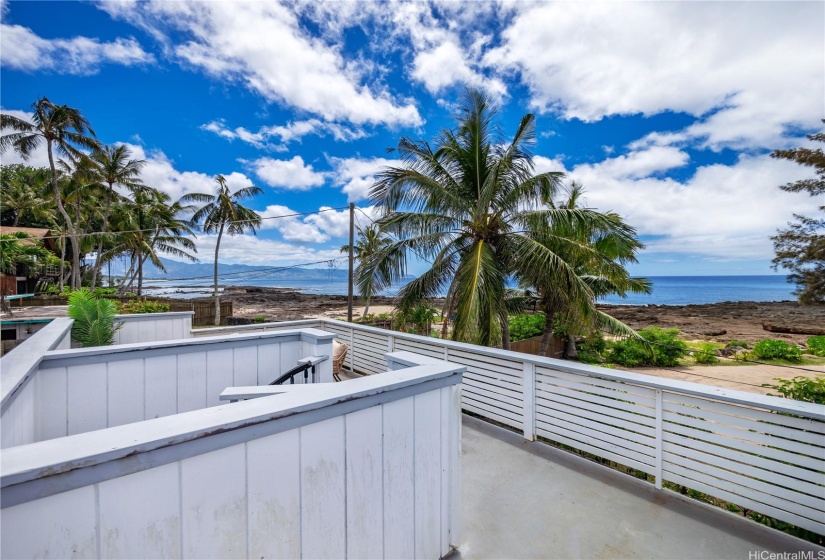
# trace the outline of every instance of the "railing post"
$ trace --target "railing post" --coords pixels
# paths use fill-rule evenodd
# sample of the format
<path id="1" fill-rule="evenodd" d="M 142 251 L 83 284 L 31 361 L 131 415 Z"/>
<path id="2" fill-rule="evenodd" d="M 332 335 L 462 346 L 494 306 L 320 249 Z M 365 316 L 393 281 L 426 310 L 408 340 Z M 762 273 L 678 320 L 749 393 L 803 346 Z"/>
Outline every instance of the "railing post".
<path id="1" fill-rule="evenodd" d="M 388 338 L 387 347 L 388 353 L 394 352 L 395 350 L 395 337 L 389 334 Z"/>
<path id="2" fill-rule="evenodd" d="M 523 437 L 529 441 L 535 441 L 536 437 L 535 428 L 535 364 L 524 362 L 523 365 Z"/>
<path id="3" fill-rule="evenodd" d="M 350 366 L 350 371 L 355 374 L 354 363 L 355 348 L 354 343 L 354 327 L 350 327 L 350 342 L 349 346 L 350 346 L 349 352 Z"/>
<path id="4" fill-rule="evenodd" d="M 656 389 L 656 406 L 655 429 L 655 438 L 656 442 L 655 453 L 655 487 L 662 490 L 663 460 L 663 395 L 661 389 Z"/>

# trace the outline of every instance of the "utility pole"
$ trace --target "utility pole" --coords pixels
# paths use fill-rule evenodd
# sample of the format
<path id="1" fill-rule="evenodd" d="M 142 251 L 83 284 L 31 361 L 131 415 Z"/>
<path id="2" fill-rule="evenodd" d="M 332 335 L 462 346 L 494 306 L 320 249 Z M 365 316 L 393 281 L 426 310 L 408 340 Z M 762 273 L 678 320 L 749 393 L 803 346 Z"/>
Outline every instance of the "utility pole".
<path id="1" fill-rule="evenodd" d="M 354 229 L 355 208 L 354 203 L 350 203 L 349 206 L 350 221 L 349 230 L 349 263 L 348 286 L 348 322 L 353 322 L 353 291 L 354 281 L 353 277 L 354 271 Z"/>

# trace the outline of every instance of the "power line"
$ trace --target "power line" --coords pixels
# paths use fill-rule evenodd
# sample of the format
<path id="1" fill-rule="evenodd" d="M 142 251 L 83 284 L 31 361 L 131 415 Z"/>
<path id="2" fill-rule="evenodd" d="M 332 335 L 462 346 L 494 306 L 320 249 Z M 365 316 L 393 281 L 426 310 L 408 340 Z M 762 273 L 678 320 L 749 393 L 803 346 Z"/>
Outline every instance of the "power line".
<path id="1" fill-rule="evenodd" d="M 246 274 L 265 273 L 271 273 L 304 266 L 308 266 L 316 264 L 322 264 L 346 258 L 347 257 L 337 257 L 339 258 L 328 259 L 317 261 L 279 267 L 265 267 L 252 270 L 224 273 L 219 273 L 217 277 L 222 278 Z M 214 275 L 209 275 L 205 276 L 190 277 L 178 278 L 151 279 L 152 282 L 167 282 L 193 280 L 209 280 L 214 278 Z"/>
<path id="2" fill-rule="evenodd" d="M 76 237 L 82 237 L 102 235 L 113 235 L 127 233 L 141 233 L 157 231 L 158 228 L 145 228 L 147 229 L 123 230 L 106 232 L 102 231 L 71 234 L 46 236 L 33 238 L 34 239 L 60 239 Z M 279 219 L 300 216 L 304 216 L 333 211 L 346 210 L 348 207 L 338 207 L 336 208 L 327 208 L 309 212 L 298 212 L 276 216 L 260 217 L 261 220 Z M 227 224 L 242 224 L 254 222 L 256 220 L 236 220 L 227 222 Z M 8 242 L 13 241 L 18 241 L 18 239 L 0 239 L 0 241 Z M 13 226 L 4 226 L 8 228 Z"/>

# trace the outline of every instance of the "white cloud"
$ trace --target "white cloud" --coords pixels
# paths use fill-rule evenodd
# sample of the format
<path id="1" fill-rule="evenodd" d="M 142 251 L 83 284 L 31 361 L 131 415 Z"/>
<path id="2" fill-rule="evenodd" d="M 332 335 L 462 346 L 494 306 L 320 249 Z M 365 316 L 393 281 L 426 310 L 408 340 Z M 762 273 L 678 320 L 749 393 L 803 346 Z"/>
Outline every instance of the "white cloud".
<path id="1" fill-rule="evenodd" d="M 301 156 L 295 156 L 289 160 L 281 160 L 263 157 L 248 163 L 258 177 L 270 186 L 292 190 L 307 190 L 324 184 L 326 179 L 324 174 L 314 171 L 311 164 L 305 164 Z"/>
<path id="2" fill-rule="evenodd" d="M 196 192 L 210 194 L 214 193 L 216 186 L 215 176 L 193 171 L 179 171 L 174 167 L 173 163 L 163 152 L 156 150 L 148 152 L 141 146 L 128 143 L 124 143 L 129 149 L 131 153 L 131 159 L 142 159 L 146 161 L 146 165 L 141 170 L 141 179 L 145 185 L 158 189 L 170 195 L 172 200 L 177 200 L 185 194 Z M 223 173 L 231 192 L 254 185 L 253 181 L 242 173 L 237 172 Z"/>
<path id="3" fill-rule="evenodd" d="M 350 127 L 336 123 L 326 122 L 316 119 L 289 122 L 285 125 L 267 126 L 262 127 L 256 132 L 252 132 L 243 127 L 228 128 L 223 120 L 212 121 L 201 126 L 202 129 L 216 134 L 231 141 L 237 139 L 259 148 L 265 148 L 277 151 L 285 151 L 288 143 L 301 140 L 303 136 L 311 134 L 322 136 L 330 135 L 337 141 L 347 142 L 365 137 L 367 133 L 362 129 Z M 277 139 L 278 143 L 272 143 L 271 139 Z"/>
<path id="4" fill-rule="evenodd" d="M 133 38 L 118 38 L 111 42 L 102 42 L 98 39 L 79 36 L 68 39 L 45 39 L 35 34 L 31 29 L 18 25 L 11 25 L 3 23 L 0 27 L 0 50 L 3 54 L 0 58 L 3 67 L 17 70 L 30 71 L 46 70 L 62 74 L 75 74 L 86 75 L 96 73 L 103 64 L 108 63 L 119 64 L 128 66 L 153 63 L 154 59 L 153 55 L 144 51 L 138 42 Z"/>
<path id="5" fill-rule="evenodd" d="M 334 168 L 332 173 L 335 184 L 341 186 L 344 193 L 348 195 L 348 201 L 353 202 L 369 198 L 369 191 L 375 182 L 375 176 L 381 169 L 390 166 L 398 166 L 401 161 L 382 158 L 356 158 L 331 158 L 330 162 Z"/>
<path id="6" fill-rule="evenodd" d="M 185 39 L 170 50 L 182 61 L 220 79 L 238 79 L 270 101 L 284 102 L 298 109 L 317 115 L 327 121 L 346 121 L 359 125 L 364 124 L 419 125 L 423 121 L 413 103 L 397 103 L 389 93 L 377 86 L 366 85 L 356 65 L 345 59 L 340 46 L 327 44 L 323 39 L 311 36 L 301 25 L 296 13 L 289 7 L 273 2 L 169 2 L 157 0 L 121 6 L 112 11 L 105 2 L 99 6 L 116 17 L 122 17 L 159 33 L 162 28 L 170 28 L 183 32 Z"/>
<path id="7" fill-rule="evenodd" d="M 282 236 L 284 240 L 315 243 L 323 243 L 335 238 L 346 239 L 349 231 L 349 209 L 337 210 L 327 206 L 320 207 L 318 212 L 304 216 L 294 216 L 295 211 L 285 206 L 277 205 L 268 205 L 265 210 L 257 212 L 263 217 L 261 229 L 277 230 Z M 377 210 L 373 205 L 365 208 L 356 210 L 355 224 L 364 228 L 376 218 Z"/>
<path id="8" fill-rule="evenodd" d="M 729 3 L 689 2 L 561 3 L 518 4 L 520 12 L 502 34 L 502 45 L 487 52 L 483 60 L 503 72 L 516 70 L 530 90 L 532 106 L 542 111 L 558 111 L 565 117 L 593 121 L 609 115 L 642 113 L 646 116 L 669 111 L 685 112 L 702 119 L 680 135 L 713 149 L 729 146 L 738 149 L 782 145 L 788 127 L 814 127 L 822 116 L 822 100 L 825 96 L 825 70 L 822 63 L 825 41 L 822 26 L 825 15 L 825 3 L 772 2 Z"/>
<path id="9" fill-rule="evenodd" d="M 222 236 L 219 259 L 221 263 L 276 266 L 286 266 L 342 258 L 339 248 L 318 249 L 299 244 L 280 241 L 247 234 L 234 236 Z M 200 235 L 195 240 L 199 255 L 213 255 L 217 236 L 209 235 Z"/>
<path id="10" fill-rule="evenodd" d="M 654 147 L 596 163 L 578 165 L 569 170 L 569 177 L 584 184 L 586 190 L 586 205 L 604 211 L 616 211 L 642 235 L 658 236 L 647 244 L 647 253 L 667 253 L 697 254 L 726 259 L 770 259 L 774 255 L 769 237 L 791 219 L 793 213 L 813 213 L 818 204 L 809 197 L 781 191 L 778 187 L 790 179 L 804 176 L 806 172 L 793 162 L 773 159 L 767 155 L 741 156 L 735 164 L 729 166 L 718 164 L 699 167 L 693 176 L 683 182 L 668 178 L 655 177 L 656 173 L 678 166 L 684 155 Z M 557 168 L 559 162 L 542 157 L 541 164 Z"/>

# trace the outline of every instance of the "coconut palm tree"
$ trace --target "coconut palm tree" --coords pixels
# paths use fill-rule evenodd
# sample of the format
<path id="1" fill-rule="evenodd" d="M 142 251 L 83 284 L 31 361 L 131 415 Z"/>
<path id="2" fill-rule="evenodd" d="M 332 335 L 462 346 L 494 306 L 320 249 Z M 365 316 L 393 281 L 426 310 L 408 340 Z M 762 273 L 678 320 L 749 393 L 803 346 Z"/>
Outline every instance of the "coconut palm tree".
<path id="1" fill-rule="evenodd" d="M 28 227 L 53 226 L 54 218 L 54 206 L 44 199 L 41 194 L 45 185 L 49 185 L 50 173 L 46 168 L 33 168 L 17 164 L 3 167 L 0 173 L 0 213 L 13 213 L 12 226 L 19 226 L 22 218 L 23 224 Z"/>
<path id="2" fill-rule="evenodd" d="M 637 336 L 629 327 L 595 308 L 596 300 L 607 295 L 615 294 L 625 297 L 627 293 L 650 293 L 650 283 L 645 279 L 631 278 L 625 266 L 636 261 L 636 253 L 645 247 L 637 238 L 635 229 L 625 223 L 619 214 L 605 211 L 599 220 L 560 220 L 547 224 L 543 223 L 527 234 L 559 256 L 587 286 L 592 294 L 585 306 L 578 301 L 571 301 L 565 284 L 542 269 L 529 269 L 519 274 L 520 282 L 535 288 L 546 318 L 539 354 L 545 355 L 557 320 L 568 334 L 568 345 L 565 354 L 569 357 L 575 357 L 575 339 L 577 334 L 598 329 L 628 336 Z M 549 206 L 560 212 L 575 212 L 582 209 L 581 200 L 584 193 L 583 186 L 573 181 L 564 200 L 549 202 Z"/>
<path id="3" fill-rule="evenodd" d="M 358 239 L 353 248 L 353 254 L 358 263 L 358 267 L 356 273 L 357 284 L 361 297 L 365 298 L 366 304 L 363 315 L 366 316 L 369 311 L 371 297 L 375 294 L 375 287 L 373 283 L 373 276 L 365 265 L 369 259 L 381 249 L 388 246 L 391 242 L 387 237 L 383 235 L 377 225 L 373 223 L 365 228 L 358 227 Z M 348 244 L 341 247 L 341 252 L 346 253 L 350 252 Z"/>
<path id="4" fill-rule="evenodd" d="M 131 153 L 126 145 L 122 144 L 116 147 L 106 146 L 92 153 L 90 157 L 95 166 L 99 181 L 107 186 L 106 200 L 102 218 L 101 232 L 105 233 L 109 231 L 109 221 L 112 203 L 116 197 L 115 186 L 123 187 L 129 191 L 133 192 L 143 186 L 140 180 L 140 173 L 147 161 L 131 159 Z M 91 289 L 94 290 L 102 264 L 99 257 L 103 249 L 104 237 L 100 236 L 96 248 L 96 259 L 91 280 Z"/>
<path id="5" fill-rule="evenodd" d="M 368 267 L 379 290 L 404 277 L 411 258 L 430 262 L 430 269 L 399 291 L 400 306 L 413 306 L 422 299 L 446 294 L 447 315 L 456 314 L 452 335 L 454 339 L 492 346 L 501 342 L 505 348 L 509 347 L 508 310 L 505 285 L 511 276 L 522 271 L 542 269 L 566 285 L 570 300 L 584 306 L 592 297 L 592 291 L 563 259 L 528 233 L 541 223 L 564 223 L 572 229 L 577 221 L 601 221 L 603 216 L 586 208 L 562 212 L 546 205 L 556 193 L 564 174 L 557 172 L 535 174 L 530 146 L 535 140 L 535 116 L 525 114 L 510 141 L 502 137 L 494 123 L 495 111 L 483 93 L 471 90 L 465 95 L 456 129 L 442 131 L 432 144 L 402 138 L 397 146 L 403 165 L 382 170 L 369 196 L 385 213 L 377 222 L 381 229 L 394 237 L 393 242 L 370 258 Z"/>
<path id="6" fill-rule="evenodd" d="M 55 153 L 76 160 L 86 155 L 80 149 L 96 150 L 100 148 L 94 132 L 86 118 L 82 116 L 79 110 L 63 105 L 56 105 L 44 96 L 33 104 L 32 123 L 8 114 L 0 114 L 0 128 L 16 131 L 0 137 L 0 153 L 4 153 L 10 146 L 26 160 L 43 141 L 45 141 L 50 165 L 52 190 L 58 210 L 64 221 L 68 231 L 72 250 L 72 288 L 80 288 L 79 241 L 74 223 L 62 203 L 58 186 L 58 173 L 54 157 Z"/>
<path id="7" fill-rule="evenodd" d="M 254 234 L 261 223 L 261 216 L 254 211 L 243 206 L 240 202 L 263 193 L 262 188 L 255 186 L 245 187 L 232 193 L 223 176 L 219 174 L 216 178 L 217 187 L 214 195 L 202 193 L 190 193 L 180 199 L 183 204 L 195 203 L 204 204 L 192 215 L 192 223 L 201 225 L 203 232 L 209 234 L 217 234 L 214 262 L 214 279 L 215 325 L 220 325 L 220 302 L 218 288 L 218 259 L 221 240 L 224 233 L 232 236 L 249 232 Z"/>

